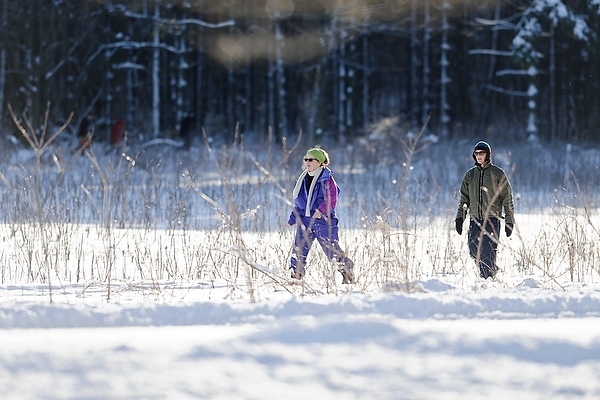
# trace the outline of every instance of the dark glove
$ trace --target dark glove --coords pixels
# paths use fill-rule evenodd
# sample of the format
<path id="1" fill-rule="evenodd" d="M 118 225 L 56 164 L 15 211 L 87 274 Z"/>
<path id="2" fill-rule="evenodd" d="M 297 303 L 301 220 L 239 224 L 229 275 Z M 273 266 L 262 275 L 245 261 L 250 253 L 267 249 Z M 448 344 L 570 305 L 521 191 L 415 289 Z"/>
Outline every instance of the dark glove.
<path id="1" fill-rule="evenodd" d="M 458 234 L 461 235 L 462 233 L 463 227 L 463 218 L 457 218 L 455 221 L 455 228 Z"/>
<path id="2" fill-rule="evenodd" d="M 507 237 L 510 237 L 512 233 L 513 229 L 513 224 L 508 224 L 508 222 L 505 226 L 505 232 Z"/>

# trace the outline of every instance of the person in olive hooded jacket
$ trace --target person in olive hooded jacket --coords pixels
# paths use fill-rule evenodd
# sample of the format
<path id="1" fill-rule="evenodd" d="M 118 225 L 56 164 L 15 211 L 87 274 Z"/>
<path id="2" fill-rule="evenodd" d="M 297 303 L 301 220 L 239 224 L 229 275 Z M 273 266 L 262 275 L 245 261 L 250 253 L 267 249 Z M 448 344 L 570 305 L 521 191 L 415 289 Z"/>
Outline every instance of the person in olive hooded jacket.
<path id="1" fill-rule="evenodd" d="M 494 278 L 499 270 L 496 264 L 496 257 L 500 231 L 500 219 L 505 218 L 505 233 L 507 237 L 511 236 L 514 226 L 514 205 L 511 185 L 506 174 L 503 170 L 492 163 L 491 155 L 492 151 L 491 147 L 486 141 L 480 141 L 475 145 L 472 155 L 475 161 L 475 165 L 465 173 L 460 190 L 460 199 L 455 221 L 456 232 L 462 235 L 463 223 L 468 214 L 470 218 L 468 237 L 468 244 L 470 256 L 474 259 L 479 268 L 480 278 Z"/>

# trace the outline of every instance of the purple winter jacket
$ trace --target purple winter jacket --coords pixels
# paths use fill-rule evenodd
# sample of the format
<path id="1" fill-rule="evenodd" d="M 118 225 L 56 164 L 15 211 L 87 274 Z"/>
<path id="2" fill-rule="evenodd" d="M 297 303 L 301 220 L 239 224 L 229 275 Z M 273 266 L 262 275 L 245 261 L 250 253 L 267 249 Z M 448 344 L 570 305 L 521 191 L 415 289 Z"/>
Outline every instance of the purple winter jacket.
<path id="1" fill-rule="evenodd" d="M 335 207 L 336 207 L 340 190 L 329 168 L 325 168 L 317 179 L 310 205 L 310 212 L 311 218 L 317 209 L 327 218 L 336 218 Z M 293 226 L 296 222 L 296 216 L 304 216 L 308 201 L 308 188 L 306 186 L 306 180 L 304 180 L 298 196 L 295 200 L 294 209 L 290 214 L 288 224 Z"/>

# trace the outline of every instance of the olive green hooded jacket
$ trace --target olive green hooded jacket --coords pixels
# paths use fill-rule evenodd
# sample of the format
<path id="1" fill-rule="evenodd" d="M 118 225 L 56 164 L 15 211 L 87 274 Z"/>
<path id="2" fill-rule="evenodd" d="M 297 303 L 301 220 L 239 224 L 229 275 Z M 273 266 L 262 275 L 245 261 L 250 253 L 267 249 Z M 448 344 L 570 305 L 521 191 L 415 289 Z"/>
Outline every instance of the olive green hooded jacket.
<path id="1" fill-rule="evenodd" d="M 513 200 L 512 189 L 507 176 L 502 169 L 492 164 L 491 159 L 489 162 L 483 167 L 476 165 L 466 172 L 462 181 L 460 192 L 460 199 L 456 218 L 466 219 L 467 209 L 472 219 L 484 220 L 490 217 L 503 218 L 503 211 L 506 224 L 514 225 L 514 204 Z"/>

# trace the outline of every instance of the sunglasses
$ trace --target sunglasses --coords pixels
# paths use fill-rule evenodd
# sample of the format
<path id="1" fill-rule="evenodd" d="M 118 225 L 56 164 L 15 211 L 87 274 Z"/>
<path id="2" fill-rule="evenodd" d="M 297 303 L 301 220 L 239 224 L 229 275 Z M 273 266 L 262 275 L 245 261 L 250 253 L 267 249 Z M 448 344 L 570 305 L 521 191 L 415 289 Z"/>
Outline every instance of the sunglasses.
<path id="1" fill-rule="evenodd" d="M 305 158 L 303 159 L 306 163 L 307 162 L 317 161 L 317 159 L 313 158 Z"/>
<path id="2" fill-rule="evenodd" d="M 482 150 L 483 151 L 476 151 L 474 152 L 476 156 L 477 155 L 482 155 L 487 154 L 487 152 Z"/>

